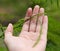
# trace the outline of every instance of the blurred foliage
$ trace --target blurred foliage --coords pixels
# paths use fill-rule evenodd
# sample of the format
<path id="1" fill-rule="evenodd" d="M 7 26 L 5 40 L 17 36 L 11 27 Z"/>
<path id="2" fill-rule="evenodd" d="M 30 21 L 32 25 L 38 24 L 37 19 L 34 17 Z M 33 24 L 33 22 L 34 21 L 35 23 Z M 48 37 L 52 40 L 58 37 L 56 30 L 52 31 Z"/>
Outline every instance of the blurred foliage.
<path id="1" fill-rule="evenodd" d="M 41 5 L 39 6 L 46 8 L 47 6 L 51 6 L 54 5 L 55 2 L 55 6 L 59 7 L 60 6 L 59 3 L 60 1 L 58 0 L 30 0 L 30 4 L 32 7 L 37 4 L 37 5 Z"/>
<path id="2" fill-rule="evenodd" d="M 28 7 L 31 7 L 34 8 L 35 5 L 40 5 L 40 7 L 44 7 L 45 8 L 45 11 L 47 14 L 49 19 L 49 21 L 48 22 L 50 23 L 48 24 L 48 42 L 47 42 L 47 48 L 46 48 L 46 51 L 60 51 L 60 4 L 59 4 L 60 3 L 60 0 L 29 0 L 27 1 L 27 0 L 23 0 L 21 1 L 21 0 L 0 0 L 0 6 L 3 7 L 4 9 L 7 9 L 7 13 L 9 13 L 9 14 L 3 13 L 3 14 L 0 14 L 0 17 L 1 19 L 0 19 L 0 22 L 5 22 L 5 20 L 11 21 L 13 19 L 15 20 L 14 18 L 16 18 L 17 19 L 18 18 L 18 19 L 24 17 L 24 16 L 21 15 L 24 15 L 25 13 L 24 12 L 26 12 L 26 10 Z M 21 31 L 22 27 L 24 21 L 23 21 L 23 19 L 21 19 L 19 21 L 14 24 L 14 34 L 15 36 L 18 36 Z M 0 45 L 1 48 L 0 49 L 1 51 L 6 51 L 6 47 L 4 46 L 4 44 L 3 44 L 3 40 L 0 39 L 1 41 L 0 42 L 1 45 Z M 0 35 L 2 35 L 3 32 L 2 33 L 1 26 L 0 26 Z M 3 30 L 5 30 L 6 29 L 6 27 L 2 27 Z M 11 9 L 11 11 L 9 11 Z M 4 50 L 2 50 L 3 48 Z M 9 9 L 9 8 L 11 8 Z M 28 4 L 27 4 L 28 3 Z M 8 8 L 8 9 L 7 8 Z M 21 17 L 20 17 L 21 16 Z M 13 21 L 12 21 L 13 22 Z"/>
<path id="3" fill-rule="evenodd" d="M 10 22 L 14 23 L 18 20 L 20 20 L 18 19 L 24 17 L 26 9 L 28 8 L 28 4 L 27 6 L 28 2 L 28 0 L 26 0 L 26 3 L 25 0 L 0 0 L 0 23 L 3 23 L 1 24 L 6 25 Z M 20 18 L 20 16 L 21 16 L 21 17 Z M 6 18 L 7 18 L 7 19 L 6 20 Z"/>
<path id="4" fill-rule="evenodd" d="M 0 23 L 2 23 L 4 25 L 8 25 L 9 22 L 14 23 L 18 21 L 20 17 L 21 18 L 24 17 L 26 11 L 28 7 L 30 7 L 34 8 L 35 5 L 40 5 L 40 7 L 44 7 L 46 10 L 47 11 L 51 10 L 51 7 L 53 11 L 55 9 L 56 11 L 56 7 L 57 9 L 60 5 L 59 3 L 60 1 L 58 0 L 0 0 Z M 1 15 L 2 12 L 2 17 Z M 22 15 L 22 13 L 23 13 L 23 14 Z M 4 17 L 4 15 L 5 15 L 5 16 Z M 7 19 L 6 20 L 6 18 L 7 18 Z"/>

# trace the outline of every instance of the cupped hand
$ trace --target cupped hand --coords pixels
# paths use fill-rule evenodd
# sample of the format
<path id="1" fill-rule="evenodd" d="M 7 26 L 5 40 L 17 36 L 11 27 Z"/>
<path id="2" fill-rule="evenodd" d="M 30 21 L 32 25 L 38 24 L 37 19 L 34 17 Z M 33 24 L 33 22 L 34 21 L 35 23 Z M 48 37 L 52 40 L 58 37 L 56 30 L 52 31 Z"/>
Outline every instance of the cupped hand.
<path id="1" fill-rule="evenodd" d="M 45 51 L 46 46 L 47 42 L 47 34 L 48 24 L 48 20 L 47 16 L 44 15 L 44 8 L 40 8 L 37 4 L 32 11 L 32 8 L 28 8 L 25 18 L 25 21 L 28 17 L 29 18 L 33 15 L 35 15 L 39 13 L 41 13 L 41 15 L 40 16 L 36 16 L 30 20 L 26 21 L 23 26 L 22 29 L 22 30 L 19 36 L 18 37 L 14 36 L 13 35 L 13 25 L 10 23 L 7 28 L 5 32 L 5 38 L 4 39 L 5 43 L 7 46 L 9 50 L 10 51 Z M 33 46 L 36 42 L 39 36 L 40 36 L 40 38 L 37 44 L 33 47 Z M 41 22 L 42 24 L 42 28 L 41 30 Z M 42 34 L 41 32 L 40 34 L 41 31 L 42 30 Z"/>

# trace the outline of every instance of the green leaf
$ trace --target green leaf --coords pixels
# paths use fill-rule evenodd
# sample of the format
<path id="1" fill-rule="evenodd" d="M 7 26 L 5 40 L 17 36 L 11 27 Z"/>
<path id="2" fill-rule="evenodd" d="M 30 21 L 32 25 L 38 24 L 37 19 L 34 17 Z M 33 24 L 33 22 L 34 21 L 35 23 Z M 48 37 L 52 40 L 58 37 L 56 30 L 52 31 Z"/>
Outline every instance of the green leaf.
<path id="1" fill-rule="evenodd" d="M 57 0 L 57 5 L 59 8 L 59 0 Z"/>

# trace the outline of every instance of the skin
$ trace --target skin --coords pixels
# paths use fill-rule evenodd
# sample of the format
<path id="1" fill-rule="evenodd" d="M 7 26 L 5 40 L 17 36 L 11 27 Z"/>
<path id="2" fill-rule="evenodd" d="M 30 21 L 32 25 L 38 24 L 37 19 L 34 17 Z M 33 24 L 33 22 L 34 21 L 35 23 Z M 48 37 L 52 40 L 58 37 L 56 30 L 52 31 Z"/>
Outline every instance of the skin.
<path id="1" fill-rule="evenodd" d="M 45 51 L 46 46 L 47 42 L 47 36 L 48 22 L 48 17 L 44 15 L 44 10 L 44 8 L 40 8 L 37 4 L 32 11 L 32 8 L 28 8 L 25 18 L 25 20 L 33 15 L 40 13 L 43 14 L 38 17 L 35 17 L 30 20 L 25 22 L 22 28 L 22 30 L 19 36 L 18 37 L 14 36 L 13 35 L 13 25 L 10 23 L 7 28 L 5 32 L 5 36 L 4 41 L 7 46 L 9 50 L 10 51 Z M 33 47 L 33 46 L 37 40 L 40 34 L 40 29 L 41 31 L 40 27 L 41 28 L 40 22 L 41 24 L 43 21 L 42 28 L 42 33 L 40 37 L 39 41 L 37 45 Z M 44 16 L 44 20 L 43 17 L 43 15 Z M 29 32 L 28 30 L 29 28 Z M 36 21 L 37 20 L 39 21 Z M 36 22 L 37 22 L 37 23 L 36 24 Z M 30 25 L 30 26 L 29 27 L 29 25 Z"/>

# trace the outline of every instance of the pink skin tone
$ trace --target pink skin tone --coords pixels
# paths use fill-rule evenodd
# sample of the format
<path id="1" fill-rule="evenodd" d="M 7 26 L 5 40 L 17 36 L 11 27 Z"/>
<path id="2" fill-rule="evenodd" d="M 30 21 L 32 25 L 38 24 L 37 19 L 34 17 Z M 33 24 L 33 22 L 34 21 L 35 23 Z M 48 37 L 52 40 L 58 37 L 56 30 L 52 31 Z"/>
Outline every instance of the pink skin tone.
<path id="1" fill-rule="evenodd" d="M 29 23 L 29 21 L 25 22 L 22 28 L 22 30 L 19 36 L 18 37 L 14 36 L 13 35 L 13 25 L 10 23 L 7 28 L 5 32 L 5 38 L 4 39 L 5 43 L 7 46 L 9 50 L 10 51 L 45 51 L 46 46 L 47 42 L 47 36 L 48 22 L 48 17 L 46 16 L 44 14 L 44 8 L 40 8 L 37 4 L 32 11 L 32 8 L 28 8 L 25 18 L 26 19 L 32 15 L 39 13 L 38 12 L 42 13 L 42 15 L 38 17 L 38 21 L 37 28 L 36 25 L 36 18 L 34 18 L 32 19 L 30 25 L 30 29 L 28 33 Z M 32 47 L 36 41 L 38 37 L 40 34 L 40 30 L 41 26 L 39 21 L 41 20 L 41 23 L 43 20 L 42 31 L 42 32 L 39 43 L 34 47 Z M 44 16 L 44 18 L 42 21 L 43 14 Z M 36 26 L 36 32 L 34 32 L 35 30 L 35 28 Z"/>

